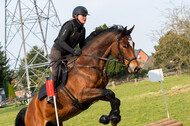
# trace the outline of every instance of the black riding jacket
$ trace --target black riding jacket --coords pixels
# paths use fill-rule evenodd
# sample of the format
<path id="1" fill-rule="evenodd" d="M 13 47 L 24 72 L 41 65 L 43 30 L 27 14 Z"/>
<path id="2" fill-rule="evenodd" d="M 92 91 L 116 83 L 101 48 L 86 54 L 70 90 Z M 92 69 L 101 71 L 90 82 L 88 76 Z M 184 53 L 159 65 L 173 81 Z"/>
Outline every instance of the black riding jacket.
<path id="1" fill-rule="evenodd" d="M 82 48 L 85 44 L 85 29 L 81 23 L 76 19 L 71 19 L 73 20 L 70 20 L 63 24 L 63 25 L 59 33 L 57 38 L 55 39 L 54 44 L 53 46 L 60 51 L 61 51 L 61 53 L 65 55 L 65 54 L 69 54 L 70 53 L 74 54 L 74 49 L 77 44 L 79 44 L 79 47 Z"/>

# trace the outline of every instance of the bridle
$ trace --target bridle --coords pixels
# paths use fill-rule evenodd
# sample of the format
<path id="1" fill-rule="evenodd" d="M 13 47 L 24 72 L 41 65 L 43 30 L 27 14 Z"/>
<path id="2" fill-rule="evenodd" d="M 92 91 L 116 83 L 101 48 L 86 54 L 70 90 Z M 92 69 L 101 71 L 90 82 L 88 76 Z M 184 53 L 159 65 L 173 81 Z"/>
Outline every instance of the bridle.
<path id="1" fill-rule="evenodd" d="M 118 53 L 118 57 L 121 56 L 122 60 L 122 62 L 121 62 L 117 60 L 106 58 L 104 58 L 96 56 L 90 55 L 83 55 L 81 56 L 86 56 L 99 59 L 101 60 L 115 62 L 124 64 L 124 60 L 125 58 L 128 62 L 127 66 L 129 67 L 129 66 L 131 62 L 132 61 L 138 59 L 135 57 L 130 59 L 123 56 L 120 50 L 119 45 L 119 41 L 120 41 L 122 37 L 118 37 L 118 33 L 117 36 L 117 43 Z"/>
<path id="2" fill-rule="evenodd" d="M 118 54 L 119 57 L 119 54 L 122 58 L 122 62 L 124 65 L 124 60 L 125 58 L 128 62 L 127 66 L 129 67 L 129 66 L 131 62 L 132 61 L 138 59 L 135 57 L 130 59 L 123 56 L 120 50 L 119 45 L 119 41 L 120 41 L 122 37 L 118 37 L 118 33 L 117 36 L 117 42 Z"/>

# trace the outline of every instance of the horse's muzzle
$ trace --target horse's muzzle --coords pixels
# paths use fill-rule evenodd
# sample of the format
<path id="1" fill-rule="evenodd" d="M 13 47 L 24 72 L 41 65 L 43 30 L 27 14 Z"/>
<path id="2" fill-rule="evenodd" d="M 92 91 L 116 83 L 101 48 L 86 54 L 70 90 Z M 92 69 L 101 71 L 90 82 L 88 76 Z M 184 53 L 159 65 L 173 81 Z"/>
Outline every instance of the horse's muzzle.
<path id="1" fill-rule="evenodd" d="M 128 68 L 129 73 L 139 73 L 137 72 L 141 69 L 140 68 L 139 66 L 135 66 L 131 64 L 130 64 Z"/>

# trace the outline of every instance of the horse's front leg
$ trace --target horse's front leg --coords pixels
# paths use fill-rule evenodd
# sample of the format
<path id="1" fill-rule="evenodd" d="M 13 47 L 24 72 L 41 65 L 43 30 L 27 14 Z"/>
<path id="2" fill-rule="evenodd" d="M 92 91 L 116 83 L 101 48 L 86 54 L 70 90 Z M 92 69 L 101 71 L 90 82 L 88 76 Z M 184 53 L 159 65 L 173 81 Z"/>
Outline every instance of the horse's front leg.
<path id="1" fill-rule="evenodd" d="M 120 105 L 120 101 L 117 97 L 116 99 L 114 92 L 108 89 L 85 89 L 82 94 L 81 97 L 80 102 L 85 103 L 93 102 L 94 101 L 99 100 L 110 101 L 111 107 L 111 113 L 110 111 L 109 115 L 102 115 L 99 120 L 100 123 L 107 124 L 111 121 L 112 126 L 116 126 L 118 124 L 121 119 L 119 107 Z"/>
<path id="2" fill-rule="evenodd" d="M 109 100 L 111 105 L 111 113 L 110 111 L 109 115 L 102 115 L 99 120 L 100 123 L 107 124 L 110 122 L 111 122 L 112 126 L 117 126 L 117 125 L 120 121 L 121 120 L 120 111 L 119 106 L 120 108 L 120 101 L 119 99 L 115 97 L 115 93 L 112 91 L 108 89 L 106 89 L 105 92 L 106 96 Z"/>

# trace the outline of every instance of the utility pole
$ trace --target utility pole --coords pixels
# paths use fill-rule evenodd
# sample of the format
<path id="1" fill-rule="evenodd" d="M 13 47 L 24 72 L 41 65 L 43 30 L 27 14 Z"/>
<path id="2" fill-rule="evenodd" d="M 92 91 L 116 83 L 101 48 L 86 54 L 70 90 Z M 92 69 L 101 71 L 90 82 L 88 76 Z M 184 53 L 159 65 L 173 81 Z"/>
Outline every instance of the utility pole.
<path id="1" fill-rule="evenodd" d="M 23 80 L 25 79 L 27 84 L 27 88 L 30 94 L 31 88 L 35 92 L 39 85 L 45 82 L 45 75 L 49 67 L 49 52 L 51 45 L 53 42 L 53 38 L 56 38 L 58 32 L 61 26 L 61 23 L 58 16 L 53 3 L 52 0 L 5 0 L 5 49 L 6 55 L 10 60 L 11 64 L 11 68 L 13 68 L 18 77 L 18 84 L 23 84 Z M 35 56 L 30 59 L 27 59 L 27 53 L 32 50 L 36 51 Z M 34 62 L 40 59 L 37 58 L 40 56 L 47 60 L 39 63 Z M 33 48 L 35 46 L 39 47 L 40 51 Z M 26 71 L 22 74 L 18 72 L 20 70 Z M 42 67 L 46 69 L 42 71 L 39 71 L 39 68 L 43 68 Z M 49 39 L 48 36 L 52 36 Z M 44 51 L 44 54 L 40 53 Z M 51 30 L 51 34 L 49 34 L 50 32 Z M 53 37 L 53 33 L 55 33 Z"/>

